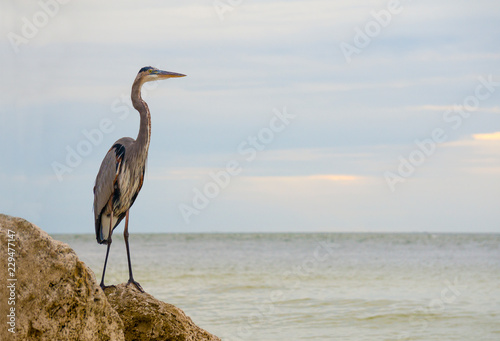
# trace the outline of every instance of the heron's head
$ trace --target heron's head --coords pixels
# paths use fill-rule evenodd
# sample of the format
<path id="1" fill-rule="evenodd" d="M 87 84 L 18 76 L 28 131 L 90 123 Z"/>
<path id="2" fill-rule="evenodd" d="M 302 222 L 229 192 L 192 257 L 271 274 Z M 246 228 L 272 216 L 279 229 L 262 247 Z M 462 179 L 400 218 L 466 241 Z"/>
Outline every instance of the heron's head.
<path id="1" fill-rule="evenodd" d="M 141 68 L 136 78 L 136 80 L 140 80 L 142 84 L 143 83 L 158 80 L 170 78 L 184 77 L 185 75 L 183 74 L 165 71 L 160 70 L 156 68 L 150 66 L 146 66 L 146 67 Z"/>

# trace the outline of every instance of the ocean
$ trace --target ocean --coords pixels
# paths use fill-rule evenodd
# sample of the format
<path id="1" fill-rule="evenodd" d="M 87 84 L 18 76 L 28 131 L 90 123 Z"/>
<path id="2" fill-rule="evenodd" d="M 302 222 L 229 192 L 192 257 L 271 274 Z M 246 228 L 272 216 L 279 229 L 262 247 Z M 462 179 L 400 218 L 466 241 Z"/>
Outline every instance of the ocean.
<path id="1" fill-rule="evenodd" d="M 181 308 L 196 324 L 227 341 L 256 340 L 260 341 L 295 340 L 438 340 L 442 341 L 455 340 L 500 340 L 500 234 L 418 234 L 322 233 L 318 234 L 130 234 L 130 243 L 134 277 L 152 296 Z M 107 246 L 97 244 L 93 235 L 54 235 L 55 239 L 68 243 L 92 270 L 99 282 Z M 106 285 L 126 282 L 128 278 L 126 253 L 121 233 L 117 230 L 114 235 L 105 281 Z"/>

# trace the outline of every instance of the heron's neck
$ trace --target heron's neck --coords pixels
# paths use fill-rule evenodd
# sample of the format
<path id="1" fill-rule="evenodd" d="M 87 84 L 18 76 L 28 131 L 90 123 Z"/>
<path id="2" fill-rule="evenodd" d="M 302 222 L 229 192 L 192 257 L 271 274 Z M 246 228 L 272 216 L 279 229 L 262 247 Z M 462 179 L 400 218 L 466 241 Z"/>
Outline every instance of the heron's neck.
<path id="1" fill-rule="evenodd" d="M 132 90 L 131 97 L 134 108 L 139 111 L 140 117 L 140 126 L 138 135 L 136 141 L 135 146 L 138 150 L 138 152 L 143 153 L 146 157 L 148 150 L 150 141 L 151 131 L 151 119 L 149 110 L 148 106 L 141 96 L 141 88 L 143 83 L 139 80 L 136 80 L 132 86 Z"/>

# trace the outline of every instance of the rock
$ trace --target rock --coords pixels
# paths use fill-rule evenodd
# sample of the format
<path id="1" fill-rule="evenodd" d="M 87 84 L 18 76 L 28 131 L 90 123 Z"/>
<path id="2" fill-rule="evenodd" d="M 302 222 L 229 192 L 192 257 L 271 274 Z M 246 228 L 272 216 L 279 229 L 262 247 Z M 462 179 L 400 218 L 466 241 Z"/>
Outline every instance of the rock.
<path id="1" fill-rule="evenodd" d="M 84 263 L 80 261 L 73 250 L 66 244 L 53 239 L 38 227 L 23 219 L 0 215 L 0 240 L 2 260 L 0 294 L 0 309 L 3 323 L 0 328 L 0 340 L 12 340 L 12 334 L 6 327 L 5 318 L 11 307 L 15 307 L 15 328 L 17 340 L 124 340 L 123 324 L 118 314 L 107 301 L 106 297 L 96 282 L 93 273 Z M 15 269 L 15 282 L 15 305 L 7 305 L 7 275 L 6 260 L 9 230 L 14 231 Z"/>
<path id="2" fill-rule="evenodd" d="M 182 310 L 170 304 L 160 301 L 156 299 L 148 293 L 142 293 L 133 285 L 120 284 L 115 287 L 106 288 L 105 293 L 111 305 L 119 314 L 124 324 L 125 332 L 125 340 L 129 341 L 138 340 L 193 341 L 215 341 L 220 339 L 197 326 L 191 320 Z"/>
<path id="3" fill-rule="evenodd" d="M 221 340 L 196 326 L 180 309 L 158 300 L 146 293 L 140 293 L 135 287 L 122 284 L 106 289 L 106 295 L 100 288 L 93 273 L 84 263 L 80 261 L 73 250 L 66 244 L 53 239 L 38 227 L 25 220 L 0 214 L 0 254 L 3 259 L 0 262 L 0 317 L 0 340 L 108 340 L 112 341 L 131 340 Z M 8 247 L 13 247 L 16 268 L 13 277 L 8 276 L 11 266 L 7 267 Z M 15 335 L 8 331 L 9 314 L 11 308 L 15 308 Z M 13 245 L 9 245 L 9 231 L 13 231 L 14 238 Z M 15 282 L 15 290 L 11 291 L 7 286 Z M 9 297 L 14 299 L 15 304 L 10 304 Z M 17 281 L 8 281 L 13 278 Z"/>

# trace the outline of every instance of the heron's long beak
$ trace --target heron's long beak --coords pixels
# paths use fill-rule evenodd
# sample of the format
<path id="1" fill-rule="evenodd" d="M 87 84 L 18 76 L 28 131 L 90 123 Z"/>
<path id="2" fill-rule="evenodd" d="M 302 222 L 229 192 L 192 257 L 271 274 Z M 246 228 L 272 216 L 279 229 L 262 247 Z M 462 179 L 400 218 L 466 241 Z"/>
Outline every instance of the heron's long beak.
<path id="1" fill-rule="evenodd" d="M 171 78 L 182 77 L 186 76 L 186 75 L 178 73 L 171 72 L 159 70 L 152 73 L 156 74 L 161 78 Z"/>

